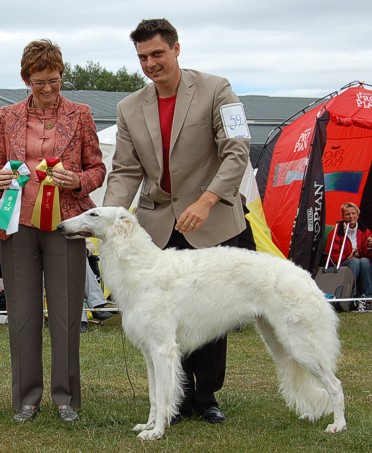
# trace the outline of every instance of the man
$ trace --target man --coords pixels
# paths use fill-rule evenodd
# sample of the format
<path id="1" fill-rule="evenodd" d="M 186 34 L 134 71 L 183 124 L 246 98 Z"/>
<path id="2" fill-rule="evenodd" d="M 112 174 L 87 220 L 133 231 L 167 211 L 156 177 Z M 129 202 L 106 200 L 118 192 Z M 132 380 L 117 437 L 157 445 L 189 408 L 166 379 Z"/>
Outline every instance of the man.
<path id="1" fill-rule="evenodd" d="M 137 209 L 138 220 L 160 248 L 175 247 L 180 249 L 208 247 L 218 245 L 237 245 L 237 236 L 245 227 L 239 188 L 248 160 L 248 138 L 240 138 L 246 127 L 245 120 L 238 138 L 234 138 L 233 130 L 241 116 L 234 109 L 239 100 L 233 92 L 227 80 L 192 70 L 181 70 L 178 64 L 180 46 L 176 29 L 166 19 L 153 19 L 142 21 L 131 34 L 143 72 L 153 83 L 127 97 L 118 104 L 118 128 L 116 150 L 113 160 L 113 169 L 108 178 L 108 185 L 103 205 L 129 207 L 142 181 L 142 187 Z M 189 356 L 182 364 L 187 377 L 184 401 L 180 408 L 180 417 L 190 417 L 195 410 L 203 420 L 213 423 L 221 422 L 226 418 L 219 408 L 214 393 L 222 387 L 225 373 L 227 341 L 225 337 L 202 348 Z M 220 107 L 232 109 L 233 127 L 224 126 L 230 116 L 221 114 Z"/>

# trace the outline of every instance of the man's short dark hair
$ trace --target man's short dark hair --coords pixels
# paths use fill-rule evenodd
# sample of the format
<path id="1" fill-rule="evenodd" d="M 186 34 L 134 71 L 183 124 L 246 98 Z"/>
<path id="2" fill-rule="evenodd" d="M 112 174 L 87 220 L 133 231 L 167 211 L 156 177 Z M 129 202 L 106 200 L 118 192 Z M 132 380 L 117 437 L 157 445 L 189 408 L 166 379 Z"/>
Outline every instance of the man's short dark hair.
<path id="1" fill-rule="evenodd" d="M 130 37 L 135 45 L 139 42 L 147 41 L 153 38 L 159 34 L 168 44 L 170 48 L 173 48 L 176 42 L 178 42 L 178 34 L 176 29 L 172 26 L 168 20 L 164 19 L 150 19 L 146 20 L 142 20 L 135 30 L 131 32 Z"/>

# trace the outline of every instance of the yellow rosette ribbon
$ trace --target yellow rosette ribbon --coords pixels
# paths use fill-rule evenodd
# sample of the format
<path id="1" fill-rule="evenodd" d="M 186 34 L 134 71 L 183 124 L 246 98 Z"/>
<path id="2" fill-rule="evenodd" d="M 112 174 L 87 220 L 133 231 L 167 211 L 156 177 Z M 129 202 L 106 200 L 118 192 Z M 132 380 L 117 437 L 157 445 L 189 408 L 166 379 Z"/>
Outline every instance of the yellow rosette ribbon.
<path id="1" fill-rule="evenodd" d="M 63 165 L 58 158 L 45 158 L 36 168 L 36 173 L 40 182 L 40 186 L 38 194 L 32 216 L 31 223 L 42 231 L 52 231 L 56 230 L 57 226 L 61 221 L 60 203 L 59 196 L 59 188 L 53 180 L 52 177 L 52 172 L 53 168 L 59 168 L 63 169 Z"/>

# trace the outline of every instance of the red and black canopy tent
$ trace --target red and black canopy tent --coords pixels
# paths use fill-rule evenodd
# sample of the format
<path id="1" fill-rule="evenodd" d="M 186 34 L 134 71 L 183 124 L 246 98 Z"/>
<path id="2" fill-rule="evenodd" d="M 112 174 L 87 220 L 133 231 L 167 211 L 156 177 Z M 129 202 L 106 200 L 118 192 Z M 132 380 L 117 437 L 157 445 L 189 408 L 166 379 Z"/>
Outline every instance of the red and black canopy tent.
<path id="1" fill-rule="evenodd" d="M 340 217 L 340 205 L 348 200 L 354 202 L 361 207 L 361 218 L 372 229 L 372 94 L 371 85 L 359 82 L 353 82 L 304 109 L 301 115 L 290 124 L 279 126 L 269 137 L 260 156 L 256 178 L 267 223 L 271 231 L 273 241 L 285 256 L 315 275 L 323 248 L 325 235 Z"/>

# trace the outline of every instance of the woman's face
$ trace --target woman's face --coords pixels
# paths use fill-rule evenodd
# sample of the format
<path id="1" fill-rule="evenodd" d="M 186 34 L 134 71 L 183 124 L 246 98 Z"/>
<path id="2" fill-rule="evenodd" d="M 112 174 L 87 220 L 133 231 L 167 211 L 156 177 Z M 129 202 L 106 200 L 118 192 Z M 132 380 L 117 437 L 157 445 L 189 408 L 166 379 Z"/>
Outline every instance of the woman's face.
<path id="1" fill-rule="evenodd" d="M 348 222 L 351 228 L 354 228 L 358 220 L 359 216 L 357 212 L 354 208 L 350 207 L 349 207 L 343 210 L 343 220 L 346 222 Z"/>
<path id="2" fill-rule="evenodd" d="M 43 70 L 45 71 L 35 72 L 30 75 L 28 82 L 31 87 L 32 92 L 35 106 L 38 108 L 44 109 L 53 105 L 57 98 L 61 89 L 61 83 L 62 81 L 61 76 L 58 70 L 48 71 L 50 70 Z"/>

